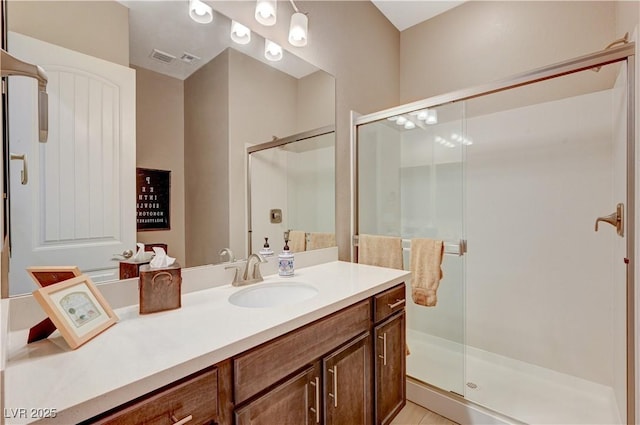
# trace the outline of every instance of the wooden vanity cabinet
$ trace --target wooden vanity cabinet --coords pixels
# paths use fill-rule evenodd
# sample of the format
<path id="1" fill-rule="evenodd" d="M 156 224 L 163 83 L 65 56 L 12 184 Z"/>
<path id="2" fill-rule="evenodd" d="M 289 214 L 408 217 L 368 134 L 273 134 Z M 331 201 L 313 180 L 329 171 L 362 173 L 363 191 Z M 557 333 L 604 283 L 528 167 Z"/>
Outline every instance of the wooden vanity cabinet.
<path id="1" fill-rule="evenodd" d="M 367 332 L 344 347 L 325 357 L 322 362 L 324 377 L 324 407 L 325 425 L 356 424 L 372 424 L 372 418 L 371 367 L 371 335 Z"/>
<path id="2" fill-rule="evenodd" d="M 261 425 L 286 424 L 309 425 L 320 423 L 321 408 L 320 377 L 320 369 L 319 364 L 315 363 L 265 394 L 236 411 L 235 418 L 235 425 Z"/>
<path id="3" fill-rule="evenodd" d="M 232 407 L 230 393 L 231 370 L 229 361 L 222 363 L 218 366 L 204 370 L 133 401 L 81 424 L 120 425 L 172 425 L 176 424 L 213 425 L 232 425 Z"/>
<path id="4" fill-rule="evenodd" d="M 374 317 L 376 322 L 373 333 L 374 347 L 375 377 L 374 381 L 376 405 L 375 410 L 375 425 L 382 425 L 389 424 L 406 403 L 406 314 L 404 309 L 405 305 L 405 285 L 401 284 L 376 296 L 374 300 Z"/>

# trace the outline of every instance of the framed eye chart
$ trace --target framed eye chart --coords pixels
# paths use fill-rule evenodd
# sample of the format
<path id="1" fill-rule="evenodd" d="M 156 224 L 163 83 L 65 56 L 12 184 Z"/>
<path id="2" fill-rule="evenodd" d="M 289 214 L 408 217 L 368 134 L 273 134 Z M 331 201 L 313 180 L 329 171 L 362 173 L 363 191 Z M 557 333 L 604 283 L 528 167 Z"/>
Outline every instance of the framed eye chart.
<path id="1" fill-rule="evenodd" d="M 141 168 L 137 168 L 136 179 L 137 190 L 136 193 L 136 215 L 137 231 L 170 230 L 170 171 Z"/>

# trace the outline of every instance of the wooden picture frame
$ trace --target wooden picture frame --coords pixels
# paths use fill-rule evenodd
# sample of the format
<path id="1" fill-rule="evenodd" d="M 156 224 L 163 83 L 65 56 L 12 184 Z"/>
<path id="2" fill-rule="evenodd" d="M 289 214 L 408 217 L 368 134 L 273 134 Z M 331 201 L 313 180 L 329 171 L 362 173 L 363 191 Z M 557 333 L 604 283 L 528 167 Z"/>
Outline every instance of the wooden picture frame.
<path id="1" fill-rule="evenodd" d="M 76 266 L 34 266 L 26 268 L 26 270 L 36 284 L 40 287 L 44 287 L 82 275 L 80 269 Z"/>
<path id="2" fill-rule="evenodd" d="M 118 318 L 89 277 L 85 275 L 80 276 L 41 288 L 32 293 L 35 298 L 60 332 L 71 348 L 75 349 L 82 345 L 116 323 Z"/>

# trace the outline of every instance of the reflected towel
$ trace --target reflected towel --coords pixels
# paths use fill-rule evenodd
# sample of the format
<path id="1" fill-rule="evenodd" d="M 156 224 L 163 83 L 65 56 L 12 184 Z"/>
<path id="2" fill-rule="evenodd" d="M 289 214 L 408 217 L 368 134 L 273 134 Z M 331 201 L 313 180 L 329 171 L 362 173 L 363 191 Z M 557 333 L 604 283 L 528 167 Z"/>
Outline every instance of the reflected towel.
<path id="1" fill-rule="evenodd" d="M 309 234 L 309 242 L 306 250 L 310 250 L 326 248 L 336 246 L 336 241 L 334 233 L 313 232 Z"/>
<path id="2" fill-rule="evenodd" d="M 305 251 L 306 247 L 306 236 L 305 232 L 301 231 L 297 231 L 291 230 L 289 233 L 289 240 L 288 244 L 290 251 L 294 253 L 297 252 L 301 252 Z"/>
<path id="3" fill-rule="evenodd" d="M 358 242 L 358 263 L 363 264 L 399 269 L 403 270 L 403 260 L 402 239 L 398 237 L 381 236 L 373 235 L 359 235 Z"/>
<path id="4" fill-rule="evenodd" d="M 444 251 L 444 242 L 440 240 L 426 239 L 411 239 L 411 246 L 410 267 L 412 274 L 411 284 L 412 288 L 412 298 L 415 304 L 425 306 L 435 306 L 437 302 L 437 295 L 436 293 L 443 275 L 441 267 Z"/>

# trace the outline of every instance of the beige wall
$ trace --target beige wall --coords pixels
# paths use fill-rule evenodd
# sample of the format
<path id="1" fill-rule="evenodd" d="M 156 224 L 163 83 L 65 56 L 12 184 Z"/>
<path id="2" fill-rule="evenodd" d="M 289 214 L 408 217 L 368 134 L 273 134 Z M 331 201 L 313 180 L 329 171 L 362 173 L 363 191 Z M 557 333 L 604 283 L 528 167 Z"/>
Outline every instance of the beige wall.
<path id="1" fill-rule="evenodd" d="M 317 71 L 298 80 L 296 132 L 297 133 L 335 124 L 335 78 L 329 74 L 323 71 Z"/>
<path id="2" fill-rule="evenodd" d="M 367 113 L 397 105 L 399 98 L 399 50 L 400 34 L 370 1 L 304 1 L 299 4 L 300 9 L 309 14 L 309 44 L 304 48 L 292 48 L 287 43 L 288 22 L 291 11 L 286 2 L 279 2 L 279 16 L 275 27 L 264 27 L 256 23 L 253 17 L 256 2 L 239 2 L 221 1 L 214 4 L 216 9 L 230 18 L 239 20 L 256 32 L 280 44 L 302 58 L 333 75 L 336 79 L 336 231 L 341 259 L 349 259 L 350 245 L 351 198 L 350 193 L 350 110 Z M 232 214 L 241 212 L 233 210 Z"/>
<path id="3" fill-rule="evenodd" d="M 9 30 L 21 33 L 50 43 L 129 67 L 129 22 L 128 8 L 115 1 L 32 1 L 10 0 L 7 7 L 8 23 Z M 73 31 L 68 30 L 73 27 Z"/>
<path id="4" fill-rule="evenodd" d="M 228 51 L 225 51 L 189 77 L 185 82 L 185 191 L 186 213 L 185 237 L 186 243 L 186 266 L 209 264 L 218 262 L 218 252 L 223 247 L 229 246 L 229 164 L 228 160 L 229 118 L 228 100 L 229 58 Z"/>
<path id="5" fill-rule="evenodd" d="M 185 185 L 184 170 L 184 81 L 141 68 L 136 68 L 136 108 L 137 112 L 136 143 L 136 161 L 138 167 L 167 170 L 171 170 L 170 215 L 171 230 L 165 231 L 149 231 L 137 233 L 137 241 L 144 243 L 168 243 L 168 251 L 181 265 L 185 265 L 185 202 L 184 189 Z"/>
<path id="6" fill-rule="evenodd" d="M 560 1 L 555 2 L 471 1 L 423 23 L 402 31 L 400 50 L 400 101 L 404 103 L 485 83 L 602 49 L 617 36 L 614 29 L 615 15 L 614 2 L 594 2 Z"/>

